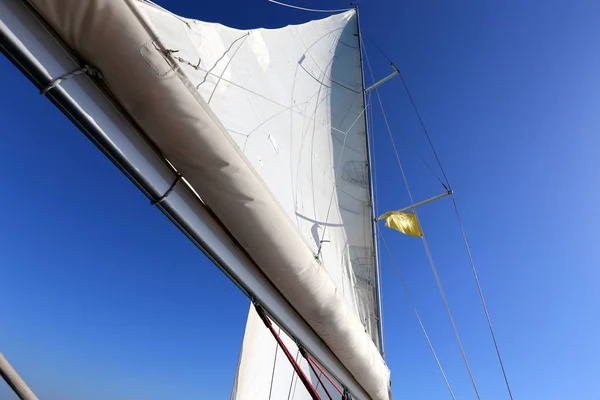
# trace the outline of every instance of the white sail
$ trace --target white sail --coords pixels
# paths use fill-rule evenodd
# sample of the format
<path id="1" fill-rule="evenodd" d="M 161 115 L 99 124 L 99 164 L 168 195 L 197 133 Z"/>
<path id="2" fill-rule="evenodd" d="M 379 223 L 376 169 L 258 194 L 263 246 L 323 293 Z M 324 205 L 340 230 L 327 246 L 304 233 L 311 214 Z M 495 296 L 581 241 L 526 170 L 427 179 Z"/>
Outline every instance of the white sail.
<path id="1" fill-rule="evenodd" d="M 377 345 L 379 341 L 374 266 L 364 108 L 358 34 L 354 11 L 301 25 L 275 29 L 236 30 L 219 24 L 181 18 L 147 5 L 142 10 L 167 47 L 177 49 L 189 77 L 276 198 L 314 252 L 321 257 L 321 263 L 361 320 Z M 291 365 L 251 306 L 239 364 L 232 399 L 310 399 L 309 393 L 299 384 Z M 298 354 L 295 344 L 284 332 L 280 333 L 308 376 L 311 372 L 308 365 Z M 317 377 L 312 375 L 314 387 L 320 387 Z M 192 68 L 198 62 L 199 69 Z"/>
<path id="2" fill-rule="evenodd" d="M 377 341 L 376 304 L 372 281 L 374 273 L 364 115 L 356 24 L 352 12 L 294 27 L 246 32 L 180 18 L 142 3 L 101 1 L 35 1 L 31 2 L 73 48 L 102 71 L 105 80 L 121 104 L 206 202 L 262 271 L 310 325 L 367 392 L 375 399 L 388 399 L 389 373 L 372 340 Z M 266 332 L 250 323 L 245 341 L 261 342 Z M 258 355 L 241 356 L 240 372 L 244 359 L 256 359 Z M 239 392 L 239 398 L 259 398 Z M 240 148 L 230 147 L 232 138 Z M 283 363 L 273 371 L 283 371 Z M 230 138 L 222 136 L 225 128 Z M 140 8 L 147 18 L 138 15 Z"/>
<path id="3" fill-rule="evenodd" d="M 375 342 L 379 341 L 375 296 L 373 254 L 369 203 L 367 157 L 360 57 L 354 11 L 302 25 L 273 30 L 260 29 L 243 31 L 216 24 L 178 18 L 148 5 L 143 11 L 167 46 L 177 48 L 179 57 L 187 62 L 187 74 L 302 234 L 304 239 L 322 258 L 322 264 L 358 315 Z M 295 387 L 296 376 L 290 364 L 251 307 L 241 355 L 233 399 L 310 398 L 305 389 Z M 294 341 L 286 340 L 296 356 Z M 302 360 L 305 373 L 310 374 L 309 366 Z M 189 68 L 198 61 L 201 69 Z M 315 387 L 319 383 L 313 375 Z"/>

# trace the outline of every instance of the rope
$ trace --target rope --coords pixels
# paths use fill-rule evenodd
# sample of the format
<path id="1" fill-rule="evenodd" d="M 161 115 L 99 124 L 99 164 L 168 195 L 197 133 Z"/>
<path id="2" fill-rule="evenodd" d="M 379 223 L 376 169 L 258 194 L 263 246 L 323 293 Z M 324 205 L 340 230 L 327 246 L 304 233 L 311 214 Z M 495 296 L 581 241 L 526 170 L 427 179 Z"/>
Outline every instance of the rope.
<path id="1" fill-rule="evenodd" d="M 455 212 L 460 228 L 462 236 L 470 263 L 473 275 L 475 280 L 479 295 L 486 318 L 497 356 L 502 372 L 505 383 L 510 399 L 514 400 L 505 369 L 492 325 L 490 315 L 485 300 L 476 269 L 474 261 L 467 238 L 463 223 L 458 208 L 454 194 L 451 195 Z"/>
<path id="2" fill-rule="evenodd" d="M 89 65 L 85 65 L 81 68 L 65 74 L 53 80 L 44 88 L 40 91 L 40 95 L 44 96 L 52 89 L 58 85 L 65 80 L 70 79 L 74 77 L 82 74 L 86 74 L 100 78 L 102 78 L 101 72 L 94 67 Z"/>
<path id="3" fill-rule="evenodd" d="M 201 61 L 202 61 L 200 57 L 196 65 L 187 60 L 183 59 L 184 58 L 177 56 L 172 55 L 179 52 L 179 50 L 171 49 L 167 49 L 162 51 L 165 55 L 170 56 L 177 61 L 183 64 L 185 64 L 191 67 L 196 70 L 200 70 Z"/>
<path id="4" fill-rule="evenodd" d="M 412 105 L 416 115 L 429 143 L 437 163 L 443 176 L 444 180 L 446 184 L 445 186 L 447 190 L 451 190 L 447 176 L 442 166 L 441 162 L 432 142 L 419 111 L 404 78 L 402 74 L 399 69 L 399 76 L 404 87 L 407 95 Z"/>
<path id="5" fill-rule="evenodd" d="M 307 353 L 308 361 L 313 363 L 314 365 L 323 375 L 336 390 L 340 395 L 344 395 L 342 391 L 328 375 L 312 357 L 311 355 Z"/>
<path id="6" fill-rule="evenodd" d="M 151 201 L 151 205 L 157 205 L 163 202 L 168 196 L 175 188 L 178 183 L 182 178 L 182 174 L 178 173 L 174 181 L 168 189 L 163 195 L 156 199 Z"/>
<path id="7" fill-rule="evenodd" d="M 458 331 L 456 326 L 440 279 L 427 241 L 424 232 L 422 238 L 422 239 L 425 250 L 441 296 L 443 300 L 450 322 L 466 368 L 477 399 L 480 400 L 480 398 L 471 369 L 469 365 L 465 351 L 459 336 Z M 377 87 L 375 90 L 382 113 L 383 117 L 392 145 L 401 173 L 409 199 L 411 204 L 415 204 L 399 154 L 394 140 L 381 97 Z M 417 221 L 419 221 L 417 210 L 413 208 Z"/>
<path id="8" fill-rule="evenodd" d="M 451 325 L 457 342 L 474 391 L 477 399 L 480 400 L 480 396 L 475 383 L 474 377 L 469 364 L 467 358 L 462 342 L 459 336 L 457 328 L 454 321 L 453 316 L 440 279 L 427 241 L 424 232 L 422 238 L 422 239 L 425 250 L 438 287 L 439 292 L 443 300 Z M 413 210 L 416 214 L 416 210 Z"/>
<path id="9" fill-rule="evenodd" d="M 513 397 L 495 334 L 492 326 L 491 319 L 485 300 L 482 288 L 480 283 L 472 254 L 467 238 L 465 229 L 458 208 L 456 199 L 454 193 L 451 194 L 454 209 L 470 264 L 471 268 L 476 284 L 483 309 L 486 317 L 487 323 L 495 349 L 496 355 L 501 368 L 504 380 L 510 399 L 513 400 Z M 447 175 L 427 129 L 412 95 L 404 78 L 399 70 L 399 75 L 406 93 L 412 105 L 414 111 L 417 117 L 441 172 L 445 182 L 444 186 L 448 191 L 452 191 Z M 376 47 L 388 61 L 392 62 L 378 45 L 375 44 Z"/>
<path id="10" fill-rule="evenodd" d="M 446 183 L 441 179 L 430 164 L 417 150 L 413 142 L 405 135 L 400 135 L 403 140 L 424 165 L 432 174 L 442 185 L 446 190 L 449 190 Z M 374 75 L 367 55 L 366 49 L 361 41 L 362 48 L 372 80 L 375 81 Z M 401 72 L 387 56 L 383 52 L 372 39 L 369 38 L 377 48 L 390 63 L 394 69 L 398 70 L 398 73 L 401 77 Z"/>
<path id="11" fill-rule="evenodd" d="M 338 9 L 318 9 L 306 8 L 288 4 L 274 0 L 268 0 L 269 2 L 283 6 L 296 9 L 305 11 L 320 12 L 327 13 L 344 12 L 349 10 L 352 8 Z"/>
<path id="12" fill-rule="evenodd" d="M 265 325 L 269 330 L 283 351 L 295 370 L 297 375 L 301 380 L 313 400 L 321 400 L 320 397 L 312 385 L 312 384 L 286 346 L 281 338 L 277 333 L 274 328 L 271 322 L 263 308 L 253 299 L 253 303 L 257 312 L 257 313 Z"/>
<path id="13" fill-rule="evenodd" d="M 308 364 L 315 376 L 316 376 L 319 383 L 323 388 L 329 400 L 333 400 L 332 396 L 331 395 L 321 379 L 321 375 L 324 375 L 323 371 L 321 371 L 321 374 L 317 373 L 317 372 L 315 368 L 311 363 L 309 359 L 308 354 L 305 349 L 301 346 L 298 346 L 300 353 L 306 360 Z M 318 384 L 317 387 L 318 389 Z"/>
<path id="14" fill-rule="evenodd" d="M 438 367 L 453 400 L 456 400 L 456 398 L 443 368 L 431 341 L 418 312 L 403 276 L 399 267 L 396 263 L 389 247 L 382 233 L 379 231 L 379 235 L 388 253 L 390 260 L 396 271 L 410 306 L 411 306 L 429 346 Z"/>

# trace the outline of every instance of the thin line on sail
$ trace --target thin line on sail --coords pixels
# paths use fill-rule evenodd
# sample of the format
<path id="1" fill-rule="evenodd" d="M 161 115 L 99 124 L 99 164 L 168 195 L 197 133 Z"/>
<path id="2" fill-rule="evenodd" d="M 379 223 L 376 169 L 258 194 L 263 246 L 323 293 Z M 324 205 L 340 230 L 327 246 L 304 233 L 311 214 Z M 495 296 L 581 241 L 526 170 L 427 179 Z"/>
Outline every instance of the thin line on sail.
<path id="1" fill-rule="evenodd" d="M 214 62 L 212 67 L 205 71 L 205 75 L 203 79 L 200 83 L 196 85 L 196 90 L 204 83 L 205 83 L 207 78 L 212 71 L 218 64 L 227 54 L 231 50 L 235 43 L 241 40 L 245 40 L 250 34 L 248 31 L 246 34 L 234 40 L 221 56 Z M 209 98 L 208 102 L 209 104 L 211 99 L 215 89 L 221 79 L 223 74 L 229 65 L 233 58 L 234 57 L 230 58 L 230 59 L 219 77 L 219 79 L 215 85 L 215 87 Z M 236 50 L 237 51 L 241 47 L 241 43 Z M 235 51 L 234 54 L 235 57 Z"/>

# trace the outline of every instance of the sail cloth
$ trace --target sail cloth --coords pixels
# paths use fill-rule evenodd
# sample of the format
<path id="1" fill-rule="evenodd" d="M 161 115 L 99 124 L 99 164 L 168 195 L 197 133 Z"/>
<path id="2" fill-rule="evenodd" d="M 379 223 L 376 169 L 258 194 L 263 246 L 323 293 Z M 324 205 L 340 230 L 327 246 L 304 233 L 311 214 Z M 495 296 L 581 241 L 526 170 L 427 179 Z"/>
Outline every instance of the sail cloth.
<path id="1" fill-rule="evenodd" d="M 373 315 L 373 265 L 363 112 L 355 18 L 352 12 L 294 27 L 272 30 L 238 31 L 213 24 L 183 19 L 133 0 L 30 0 L 43 17 L 84 60 L 98 68 L 117 100 L 219 218 L 260 269 L 321 338 L 373 399 L 389 399 L 389 372 L 372 339 L 377 336 Z"/>

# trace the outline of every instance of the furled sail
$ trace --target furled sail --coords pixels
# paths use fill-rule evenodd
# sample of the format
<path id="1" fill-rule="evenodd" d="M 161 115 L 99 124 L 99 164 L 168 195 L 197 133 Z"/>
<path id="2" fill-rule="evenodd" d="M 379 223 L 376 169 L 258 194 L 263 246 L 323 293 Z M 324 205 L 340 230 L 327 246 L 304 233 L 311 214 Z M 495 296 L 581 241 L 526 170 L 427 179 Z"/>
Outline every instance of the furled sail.
<path id="1" fill-rule="evenodd" d="M 360 60 L 355 14 L 351 11 L 302 25 L 270 30 L 241 31 L 218 25 L 180 18 L 146 3 L 132 1 L 80 0 L 49 1 L 31 0 L 43 16 L 84 59 L 99 68 L 114 96 L 217 216 L 259 268 L 321 338 L 373 399 L 389 399 L 389 372 L 378 350 L 379 338 L 366 143 Z M 277 358 L 274 343 L 266 343 L 266 333 L 250 314 L 235 387 L 236 399 L 262 399 L 257 396 L 248 374 L 267 371 L 255 377 L 256 385 L 272 386 L 274 375 L 287 373 Z M 286 392 L 271 393 L 272 398 L 289 397 L 289 387 Z"/>

